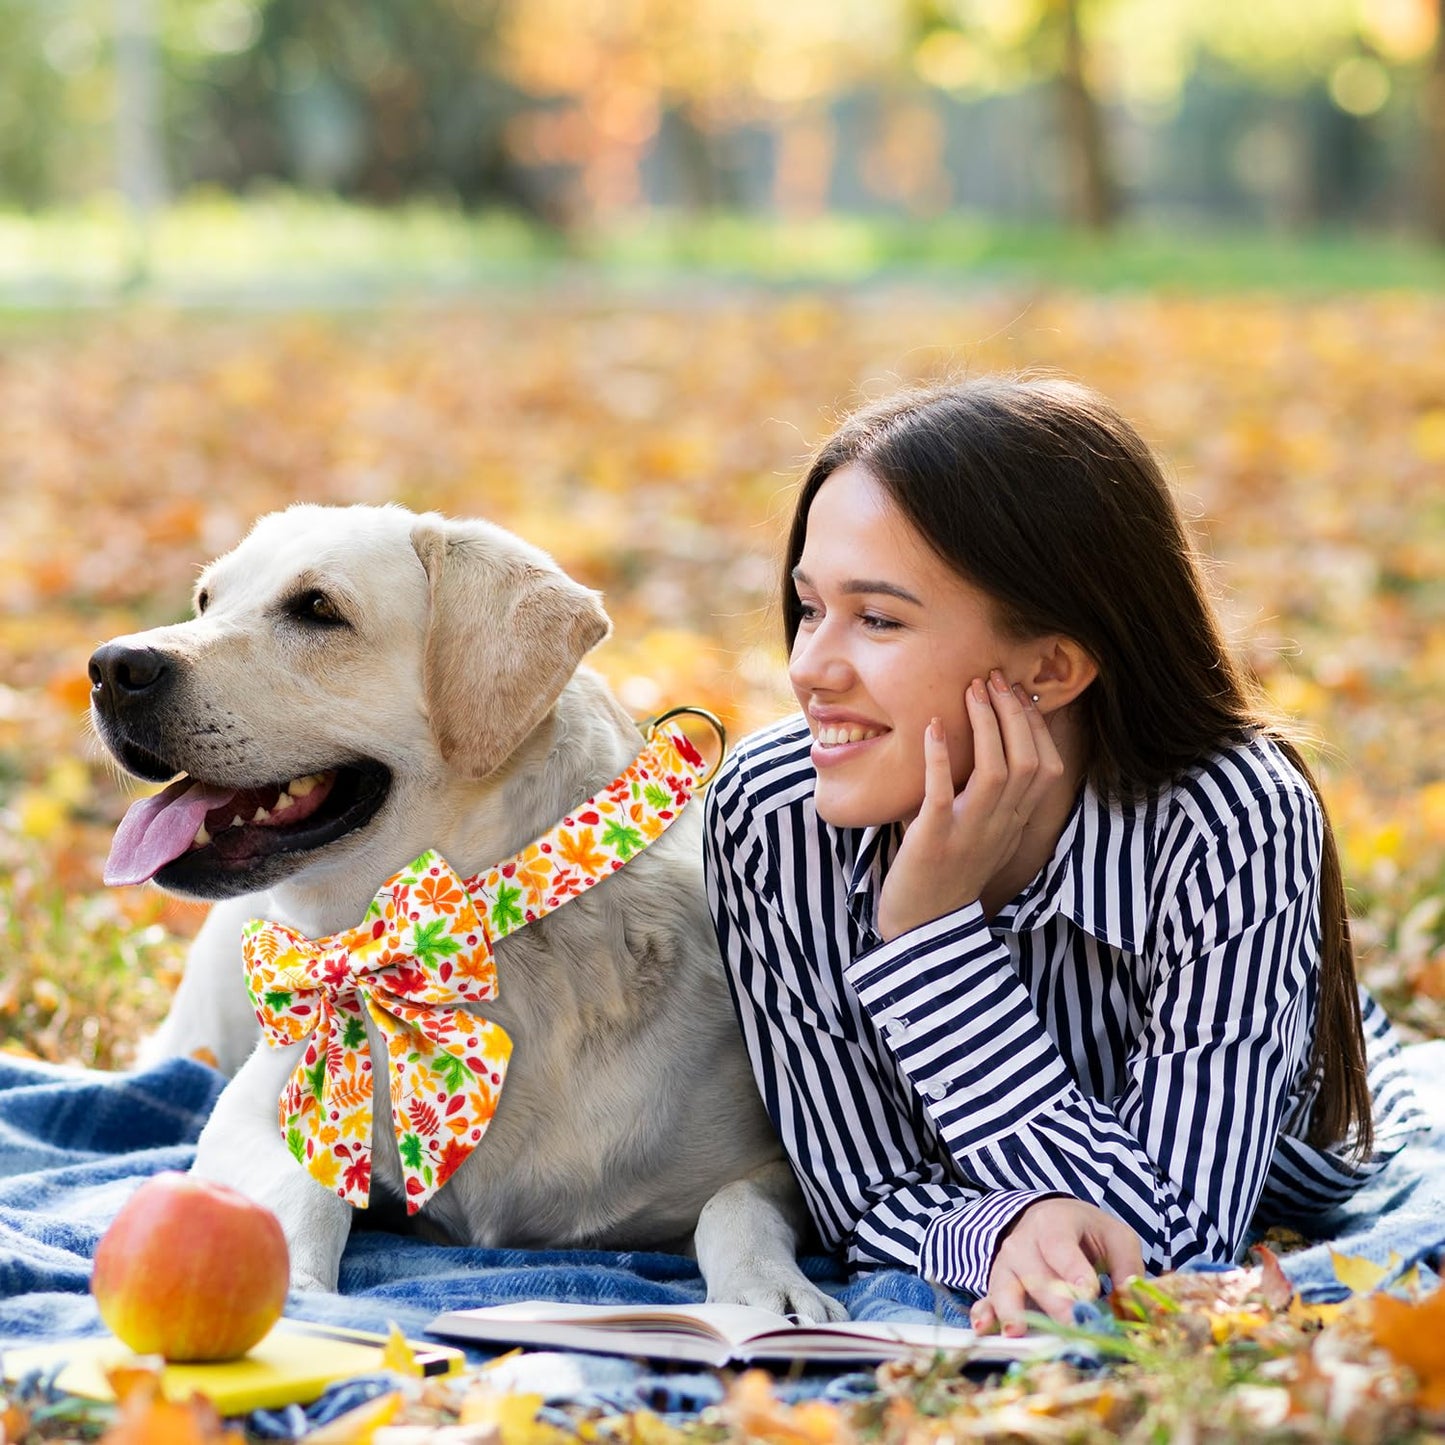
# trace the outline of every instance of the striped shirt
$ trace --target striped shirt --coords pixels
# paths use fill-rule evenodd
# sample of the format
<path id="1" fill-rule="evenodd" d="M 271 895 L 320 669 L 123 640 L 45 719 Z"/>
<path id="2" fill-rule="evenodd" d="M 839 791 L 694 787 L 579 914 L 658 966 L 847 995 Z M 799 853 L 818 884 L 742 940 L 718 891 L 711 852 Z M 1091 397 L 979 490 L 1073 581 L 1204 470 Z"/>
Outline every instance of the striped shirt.
<path id="1" fill-rule="evenodd" d="M 823 1242 L 858 1267 L 901 1265 L 948 1286 L 983 1295 L 999 1238 L 1023 1209 L 1043 1198 L 1067 1194 L 1105 1209 L 1136 1231 L 1150 1272 L 1235 1258 L 1252 1218 L 1299 1222 L 1347 1198 L 1423 1126 L 1385 1013 L 1362 992 L 1376 1128 L 1374 1154 L 1363 1161 L 1305 1143 L 1313 1097 L 1309 1073 L 1318 989 L 1322 815 L 1312 789 L 1271 742 L 1261 738 L 1213 756 L 1145 800 L 1107 800 L 1084 786 L 1049 861 L 1030 885 L 990 920 L 976 902 L 883 943 L 876 929 L 876 908 L 899 828 L 836 829 L 816 817 L 808 726 L 796 716 L 752 736 L 731 757 L 708 793 L 706 851 L 709 899 L 734 1001 L 761 1094 L 797 1174 Z"/>

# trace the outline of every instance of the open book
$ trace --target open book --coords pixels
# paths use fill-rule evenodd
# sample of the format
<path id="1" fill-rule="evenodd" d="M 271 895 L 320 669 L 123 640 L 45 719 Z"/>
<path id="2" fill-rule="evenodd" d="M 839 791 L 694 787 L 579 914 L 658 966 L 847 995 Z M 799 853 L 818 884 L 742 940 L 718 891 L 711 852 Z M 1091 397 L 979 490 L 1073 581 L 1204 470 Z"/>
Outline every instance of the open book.
<path id="1" fill-rule="evenodd" d="M 846 1321 L 841 1323 L 799 1324 L 765 1309 L 731 1304 L 606 1306 L 532 1301 L 444 1313 L 427 1324 L 428 1333 L 485 1343 L 627 1355 L 719 1366 L 760 1360 L 852 1363 L 966 1352 L 971 1360 L 1005 1362 L 1058 1348 L 1058 1342 L 1044 1335 L 1015 1338 L 976 1335 L 971 1329 L 928 1323 Z"/>

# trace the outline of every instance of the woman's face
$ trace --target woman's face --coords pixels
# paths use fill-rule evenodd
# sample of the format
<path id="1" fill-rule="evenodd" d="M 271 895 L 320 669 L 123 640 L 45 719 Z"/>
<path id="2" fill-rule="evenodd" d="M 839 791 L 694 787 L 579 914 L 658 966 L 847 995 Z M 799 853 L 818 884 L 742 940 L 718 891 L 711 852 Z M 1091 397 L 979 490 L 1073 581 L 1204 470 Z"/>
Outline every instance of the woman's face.
<path id="1" fill-rule="evenodd" d="M 863 465 L 854 462 L 833 473 L 815 495 L 808 515 L 805 545 L 793 576 L 803 615 L 790 660 L 790 680 L 813 733 L 811 757 L 817 772 L 816 809 L 833 826 L 857 827 L 911 820 L 921 805 L 924 789 L 924 733 L 932 718 L 940 717 L 950 749 L 956 789 L 964 784 L 973 766 L 973 744 L 964 695 L 971 681 L 1000 668 L 1008 682 L 1031 682 L 1024 670 L 1037 660 L 1037 649 L 999 633 L 988 596 L 956 575 L 924 542 Z"/>

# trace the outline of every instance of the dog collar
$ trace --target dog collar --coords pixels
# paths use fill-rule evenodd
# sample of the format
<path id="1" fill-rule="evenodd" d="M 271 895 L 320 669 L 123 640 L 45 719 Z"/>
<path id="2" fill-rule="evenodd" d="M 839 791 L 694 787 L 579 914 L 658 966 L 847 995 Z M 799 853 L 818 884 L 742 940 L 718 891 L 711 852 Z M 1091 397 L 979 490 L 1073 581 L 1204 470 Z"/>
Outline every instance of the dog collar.
<path id="1" fill-rule="evenodd" d="M 480 1143 L 495 1112 L 513 1044 L 504 1029 L 467 1008 L 498 996 L 493 944 L 608 878 L 658 839 L 684 808 L 704 778 L 704 761 L 680 728 L 663 726 L 670 713 L 653 725 L 642 753 L 617 778 L 508 860 L 462 881 L 438 853 L 428 850 L 385 882 L 359 926 L 313 941 L 281 923 L 254 918 L 242 928 L 246 984 L 264 1036 L 273 1048 L 307 1042 L 305 1054 L 280 1095 L 277 1117 L 286 1146 L 312 1177 L 355 1207 L 368 1206 L 371 1180 L 373 1067 L 390 1066 L 393 1122 L 403 1171 L 407 1212 L 416 1213 Z M 386 1043 L 389 1066 L 371 1058 L 364 1021 L 369 1014 Z"/>

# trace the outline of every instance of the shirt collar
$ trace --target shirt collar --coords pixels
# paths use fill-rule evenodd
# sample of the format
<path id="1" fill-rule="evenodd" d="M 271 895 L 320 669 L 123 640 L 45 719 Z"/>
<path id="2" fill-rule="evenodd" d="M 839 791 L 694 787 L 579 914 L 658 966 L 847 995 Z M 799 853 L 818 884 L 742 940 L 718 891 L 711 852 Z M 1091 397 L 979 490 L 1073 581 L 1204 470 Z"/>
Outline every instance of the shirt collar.
<path id="1" fill-rule="evenodd" d="M 1095 939 L 1127 954 L 1142 953 L 1150 899 L 1147 802 L 1105 798 L 1087 782 L 1082 788 L 1050 860 L 1030 884 L 995 916 L 992 926 L 1019 933 L 1036 929 L 1055 916 L 1066 918 Z"/>
<path id="2" fill-rule="evenodd" d="M 847 908 L 855 924 L 868 935 L 878 939 L 877 920 L 877 904 L 887 867 L 896 853 L 900 830 L 895 823 L 856 830 L 845 830 L 840 860 L 848 871 Z"/>

